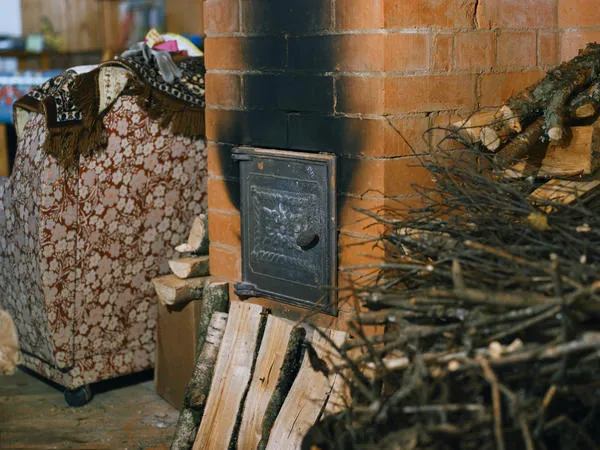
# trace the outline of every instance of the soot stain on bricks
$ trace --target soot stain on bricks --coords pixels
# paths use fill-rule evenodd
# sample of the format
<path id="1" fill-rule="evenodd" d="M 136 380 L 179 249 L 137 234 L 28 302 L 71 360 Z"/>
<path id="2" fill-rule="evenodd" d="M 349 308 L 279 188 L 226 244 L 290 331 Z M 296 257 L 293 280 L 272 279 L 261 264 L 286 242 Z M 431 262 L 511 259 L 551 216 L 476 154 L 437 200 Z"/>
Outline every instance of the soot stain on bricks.
<path id="1" fill-rule="evenodd" d="M 242 105 L 240 109 L 221 115 L 216 128 L 217 140 L 223 143 L 308 152 L 326 152 L 338 155 L 338 192 L 347 192 L 351 177 L 342 167 L 344 163 L 343 154 L 356 154 L 362 146 L 362 135 L 351 127 L 351 121 L 335 114 L 335 93 L 333 76 L 340 58 L 340 36 L 332 34 L 333 27 L 332 0 L 242 0 L 242 53 L 245 57 L 242 74 Z M 239 209 L 239 183 L 227 182 L 228 190 L 232 203 Z M 230 152 L 219 152 L 222 168 L 230 165 Z M 338 200 L 338 213 L 343 207 L 343 197 Z"/>

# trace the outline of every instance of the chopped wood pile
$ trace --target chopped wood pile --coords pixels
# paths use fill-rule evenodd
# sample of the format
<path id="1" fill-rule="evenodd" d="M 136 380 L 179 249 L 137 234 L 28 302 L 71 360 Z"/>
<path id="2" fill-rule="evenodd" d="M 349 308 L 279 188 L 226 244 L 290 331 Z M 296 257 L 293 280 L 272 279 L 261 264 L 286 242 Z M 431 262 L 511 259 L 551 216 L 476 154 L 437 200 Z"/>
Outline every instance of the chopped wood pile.
<path id="1" fill-rule="evenodd" d="M 597 120 L 599 105 L 600 45 L 590 44 L 579 56 L 551 71 L 544 80 L 512 98 L 487 121 L 480 112 L 450 128 L 442 145 L 422 162 L 435 180 L 435 186 L 417 188 L 424 202 L 421 207 L 401 205 L 387 211 L 364 211 L 387 229 L 376 244 L 386 249 L 386 261 L 347 269 L 361 272 L 362 282 L 355 293 L 368 311 L 358 313 L 351 324 L 357 337 L 339 348 L 340 363 L 334 371 L 348 381 L 351 402 L 342 412 L 324 417 L 307 435 L 302 446 L 307 449 L 600 449 L 600 296 L 600 173 L 594 160 L 599 149 Z M 385 333 L 369 337 L 361 330 L 368 325 L 385 325 Z M 574 180 L 558 179 L 567 175 L 578 177 Z"/>
<path id="2" fill-rule="evenodd" d="M 333 352 L 330 343 L 340 346 L 346 337 L 344 332 L 329 330 L 310 330 L 311 343 L 306 342 L 306 329 L 291 321 L 274 316 L 260 306 L 233 300 L 230 305 L 228 314 L 215 312 L 196 362 L 194 372 L 186 390 L 185 405 L 180 415 L 177 432 L 171 446 L 171 450 L 194 449 L 262 449 L 273 450 L 299 448 L 306 432 L 318 419 L 324 409 L 337 413 L 339 402 L 331 395 L 340 389 L 341 378 L 334 376 L 330 378 L 313 368 L 309 361 L 311 357 L 321 361 Z M 335 358 L 323 366 L 328 371 L 341 361 Z"/>
<path id="3" fill-rule="evenodd" d="M 192 255 L 169 261 L 169 266 L 173 274 L 156 278 L 152 280 L 160 302 L 164 305 L 172 306 L 185 303 L 195 299 L 201 299 L 209 271 L 208 241 L 208 229 L 207 216 L 203 214 L 195 218 L 187 242 L 175 247 L 179 253 Z"/>
<path id="4" fill-rule="evenodd" d="M 229 302 L 229 284 L 212 282 L 208 276 L 208 256 L 203 254 L 208 250 L 206 216 L 195 220 L 187 243 L 176 247 L 177 252 L 193 254 L 168 262 L 173 274 L 154 279 L 153 283 L 161 303 L 170 307 L 181 306 L 192 300 L 201 301 L 195 366 L 187 386 L 171 450 L 228 449 L 232 448 L 277 450 L 299 448 L 306 432 L 319 418 L 323 410 L 338 412 L 340 402 L 332 394 L 340 389 L 341 378 L 336 376 L 329 378 L 322 371 L 328 372 L 340 361 L 336 358 L 325 363 L 326 355 L 333 353 L 330 345 L 341 345 L 347 333 L 331 330 L 315 330 L 273 315 L 263 307 L 238 301 Z M 314 370 L 310 362 L 311 358 L 322 362 L 321 371 Z"/>

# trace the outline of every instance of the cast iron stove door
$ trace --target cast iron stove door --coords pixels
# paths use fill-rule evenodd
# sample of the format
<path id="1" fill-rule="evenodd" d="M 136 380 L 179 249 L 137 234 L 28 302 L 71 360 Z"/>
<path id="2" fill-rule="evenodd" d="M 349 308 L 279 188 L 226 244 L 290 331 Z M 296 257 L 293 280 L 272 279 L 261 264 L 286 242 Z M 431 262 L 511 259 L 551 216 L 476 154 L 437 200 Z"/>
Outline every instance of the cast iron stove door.
<path id="1" fill-rule="evenodd" d="M 335 291 L 337 265 L 336 260 L 335 179 L 335 156 L 329 155 L 242 147 L 234 150 L 232 157 L 240 162 L 242 239 L 242 283 L 236 284 L 236 293 L 242 297 L 258 296 L 277 300 L 297 306 L 313 308 L 333 315 L 337 314 L 337 308 Z"/>

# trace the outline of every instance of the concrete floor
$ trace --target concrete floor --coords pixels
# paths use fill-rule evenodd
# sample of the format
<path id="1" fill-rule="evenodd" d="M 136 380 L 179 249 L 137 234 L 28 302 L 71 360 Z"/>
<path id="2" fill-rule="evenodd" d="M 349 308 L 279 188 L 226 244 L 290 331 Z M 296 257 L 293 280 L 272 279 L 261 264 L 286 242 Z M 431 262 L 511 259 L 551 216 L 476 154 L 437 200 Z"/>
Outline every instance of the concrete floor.
<path id="1" fill-rule="evenodd" d="M 98 450 L 109 449 L 119 450 L 142 449 L 151 450 L 168 449 L 179 413 L 156 394 L 151 372 L 106 381 L 93 386 L 94 397 L 90 403 L 80 408 L 71 408 L 65 404 L 62 389 L 26 370 L 20 370 L 12 376 L 0 376 L 0 449 L 91 449 Z"/>

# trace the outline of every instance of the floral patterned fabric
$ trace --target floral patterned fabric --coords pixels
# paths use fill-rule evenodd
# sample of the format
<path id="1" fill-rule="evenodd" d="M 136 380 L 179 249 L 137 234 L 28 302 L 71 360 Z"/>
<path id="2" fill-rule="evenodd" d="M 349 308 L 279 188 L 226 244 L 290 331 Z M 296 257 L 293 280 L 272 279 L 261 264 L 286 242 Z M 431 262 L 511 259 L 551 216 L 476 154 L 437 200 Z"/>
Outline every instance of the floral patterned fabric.
<path id="1" fill-rule="evenodd" d="M 156 301 L 151 279 L 168 271 L 166 260 L 172 256 L 174 246 L 185 240 L 194 217 L 206 210 L 206 149 L 203 141 L 174 135 L 161 127 L 138 107 L 134 97 L 126 96 L 119 98 L 103 120 L 108 134 L 108 148 L 92 157 L 81 159 L 78 169 L 66 172 L 41 151 L 46 134 L 42 116 L 36 115 L 26 124 L 19 142 L 18 154 L 12 178 L 0 186 L 0 304 L 14 317 L 20 336 L 25 365 L 66 387 L 70 388 L 151 367 L 153 362 L 156 319 Z"/>

